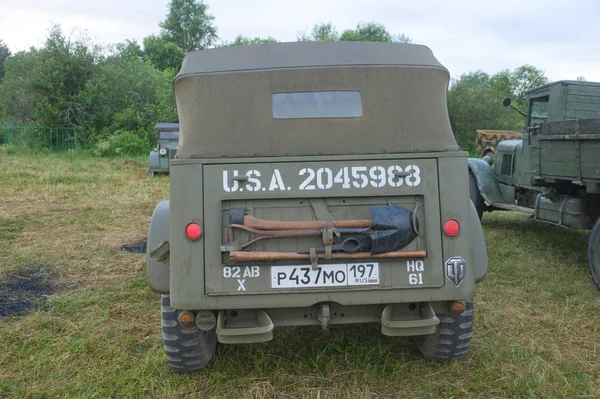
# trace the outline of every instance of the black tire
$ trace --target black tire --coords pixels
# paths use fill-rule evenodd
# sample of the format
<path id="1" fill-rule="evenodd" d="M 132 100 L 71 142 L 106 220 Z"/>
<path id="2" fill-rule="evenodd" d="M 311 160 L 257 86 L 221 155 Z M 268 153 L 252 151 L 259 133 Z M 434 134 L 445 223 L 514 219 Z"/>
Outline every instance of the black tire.
<path id="1" fill-rule="evenodd" d="M 485 205 L 484 200 L 477 186 L 477 183 L 472 173 L 469 171 L 470 198 L 475 206 L 479 218 L 481 221 L 483 214 Z"/>
<path id="2" fill-rule="evenodd" d="M 435 360 L 441 362 L 459 359 L 466 355 L 469 347 L 472 335 L 473 313 L 473 300 L 465 301 L 467 309 L 460 315 L 451 313 L 438 315 L 440 322 L 435 333 L 425 336 L 420 336 L 414 337 L 416 343 L 419 349 L 425 358 Z"/>
<path id="3" fill-rule="evenodd" d="M 170 299 L 169 295 L 161 295 L 161 302 L 162 335 L 167 359 L 170 367 L 174 370 L 183 372 L 188 371 L 195 371 L 205 368 L 213 360 L 215 353 L 217 341 L 216 328 L 208 332 L 202 331 L 196 326 L 185 328 L 178 323 L 178 318 L 179 310 L 173 309 L 170 305 Z"/>
<path id="4" fill-rule="evenodd" d="M 588 258 L 590 267 L 590 271 L 593 279 L 599 290 L 600 288 L 600 217 L 596 222 L 593 228 L 589 239 L 588 250 Z"/>

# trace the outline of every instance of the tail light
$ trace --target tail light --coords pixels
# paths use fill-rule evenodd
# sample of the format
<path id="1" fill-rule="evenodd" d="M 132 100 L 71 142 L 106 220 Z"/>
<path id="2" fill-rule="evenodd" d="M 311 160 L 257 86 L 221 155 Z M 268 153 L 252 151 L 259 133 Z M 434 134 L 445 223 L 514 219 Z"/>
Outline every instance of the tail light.
<path id="1" fill-rule="evenodd" d="M 444 223 L 443 230 L 445 234 L 452 237 L 452 236 L 456 236 L 459 232 L 460 231 L 460 227 L 459 223 L 455 220 L 453 219 L 449 219 Z"/>
<path id="2" fill-rule="evenodd" d="M 185 231 L 187 238 L 191 240 L 195 240 L 199 239 L 202 235 L 202 229 L 200 225 L 196 222 L 191 222 L 186 226 Z"/>

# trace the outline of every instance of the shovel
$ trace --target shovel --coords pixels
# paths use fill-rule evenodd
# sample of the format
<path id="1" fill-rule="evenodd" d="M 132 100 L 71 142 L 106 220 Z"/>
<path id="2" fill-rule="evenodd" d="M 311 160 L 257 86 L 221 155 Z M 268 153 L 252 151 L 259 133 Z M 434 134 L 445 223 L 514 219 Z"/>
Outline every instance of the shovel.
<path id="1" fill-rule="evenodd" d="M 337 221 L 337 226 L 348 226 L 339 228 L 340 234 L 357 234 L 367 236 L 370 240 L 370 254 L 375 255 L 398 250 L 406 246 L 416 238 L 419 229 L 418 220 L 414 218 L 415 225 L 413 225 L 413 213 L 406 208 L 399 206 L 376 206 L 370 208 L 371 220 L 357 220 Z M 263 235 L 243 245 L 242 249 L 260 240 L 269 238 L 302 237 L 320 236 L 327 222 L 286 222 L 263 220 L 244 215 L 244 211 L 230 211 L 230 222 L 240 222 L 244 224 L 232 223 L 229 227 L 242 229 Z M 256 223 L 261 226 L 272 226 L 274 230 L 263 230 L 246 225 L 248 221 L 252 224 Z M 355 228 L 362 227 L 368 224 L 368 228 Z M 336 220 L 332 223 L 336 227 Z M 279 229 L 283 226 L 288 229 Z M 361 248 L 363 244 L 357 250 Z"/>
<path id="2" fill-rule="evenodd" d="M 306 229 L 321 229 L 325 228 L 327 222 L 323 221 L 283 221 L 265 220 L 254 217 L 250 215 L 246 215 L 244 210 L 232 210 L 229 214 L 229 224 L 237 224 L 257 229 L 270 230 L 283 230 Z M 335 220 L 331 222 L 335 228 L 367 228 L 371 227 L 371 220 Z"/>

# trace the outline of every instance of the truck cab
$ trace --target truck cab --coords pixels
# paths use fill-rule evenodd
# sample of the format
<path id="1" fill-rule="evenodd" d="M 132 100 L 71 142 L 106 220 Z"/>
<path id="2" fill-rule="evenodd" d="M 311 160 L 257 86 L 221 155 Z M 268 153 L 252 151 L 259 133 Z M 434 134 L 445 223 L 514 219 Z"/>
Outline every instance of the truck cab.
<path id="1" fill-rule="evenodd" d="M 468 192 L 467 154 L 459 149 L 450 126 L 445 98 L 450 75 L 426 46 L 406 44 L 353 42 L 259 44 L 197 51 L 187 54 L 174 84 L 180 127 L 179 150 L 170 165 L 170 199 L 158 203 L 151 220 L 148 238 L 147 271 L 149 288 L 162 295 L 163 335 L 168 362 L 174 370 L 196 370 L 207 366 L 214 356 L 216 343 L 235 344 L 270 341 L 279 326 L 315 325 L 325 330 L 336 324 L 379 323 L 383 335 L 413 337 L 425 356 L 442 362 L 465 356 L 471 337 L 475 286 L 487 273 L 487 257 L 482 229 Z"/>

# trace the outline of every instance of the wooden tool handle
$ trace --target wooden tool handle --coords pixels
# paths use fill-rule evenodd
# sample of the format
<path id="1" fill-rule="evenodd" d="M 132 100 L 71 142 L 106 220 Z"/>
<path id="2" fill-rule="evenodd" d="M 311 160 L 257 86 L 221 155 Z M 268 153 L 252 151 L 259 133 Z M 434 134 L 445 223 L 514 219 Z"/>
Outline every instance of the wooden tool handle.
<path id="1" fill-rule="evenodd" d="M 326 227 L 326 221 L 279 221 L 258 219 L 250 215 L 245 215 L 243 225 L 257 229 L 270 230 L 283 230 L 306 229 L 321 229 Z M 336 221 L 332 221 L 333 226 L 339 228 L 367 228 L 371 227 L 372 221 L 370 220 L 340 220 Z"/>
<path id="2" fill-rule="evenodd" d="M 231 261 L 238 262 L 265 261 L 288 260 L 297 260 L 310 259 L 310 254 L 300 254 L 292 252 L 263 252 L 241 251 L 230 251 L 229 256 Z M 427 254 L 426 251 L 400 251 L 396 252 L 389 252 L 372 256 L 370 252 L 344 253 L 331 253 L 331 259 L 391 259 L 414 258 L 425 258 Z M 324 259 L 326 254 L 317 254 L 318 259 Z"/>

